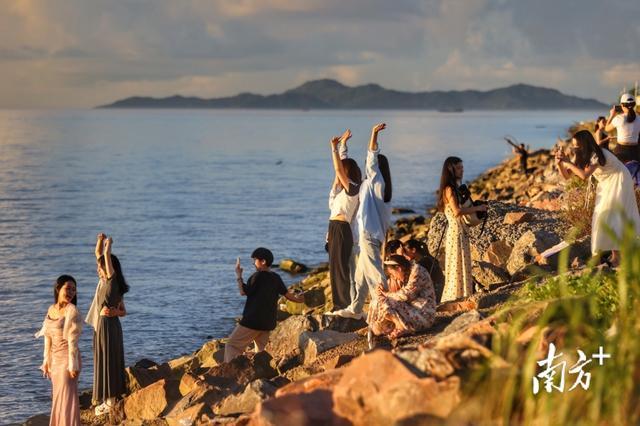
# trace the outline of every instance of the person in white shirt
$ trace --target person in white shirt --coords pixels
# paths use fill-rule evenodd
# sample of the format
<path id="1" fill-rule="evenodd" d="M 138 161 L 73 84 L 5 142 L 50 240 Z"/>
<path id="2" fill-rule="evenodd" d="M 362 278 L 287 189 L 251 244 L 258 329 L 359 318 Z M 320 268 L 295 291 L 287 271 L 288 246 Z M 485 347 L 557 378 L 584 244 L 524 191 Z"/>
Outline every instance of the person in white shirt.
<path id="1" fill-rule="evenodd" d="M 358 206 L 361 177 L 361 171 L 355 160 L 348 158 L 341 158 L 340 148 L 346 146 L 347 141 L 351 136 L 351 132 L 347 129 L 341 137 L 335 137 L 331 139 L 332 153 L 332 158 L 335 174 L 334 180 L 329 197 L 330 219 L 327 237 L 329 260 L 329 273 L 332 292 L 333 310 L 345 309 L 351 302 L 350 288 L 351 284 L 350 273 L 350 261 L 354 244 L 351 224 Z"/>
<path id="2" fill-rule="evenodd" d="M 635 111 L 635 98 L 629 94 L 623 94 L 620 100 L 620 104 L 619 108 L 613 107 L 610 112 L 605 128 L 606 133 L 616 130 L 617 138 L 617 143 L 613 151 L 617 158 L 624 163 L 634 160 L 640 161 L 640 157 L 638 149 L 638 145 L 640 133 L 640 120 Z"/>
<path id="3" fill-rule="evenodd" d="M 383 122 L 374 126 L 372 130 L 366 162 L 366 176 L 361 185 L 359 195 L 360 202 L 357 215 L 360 253 L 358 257 L 355 274 L 355 293 L 348 308 L 335 311 L 334 314 L 339 316 L 358 319 L 363 317 L 363 307 L 368 294 L 375 295 L 375 289 L 379 284 L 386 285 L 386 278 L 384 272 L 381 255 L 382 244 L 385 240 L 387 230 L 391 221 L 391 211 L 392 185 L 389 164 L 387 158 L 379 153 L 378 140 L 378 133 L 387 127 Z"/>

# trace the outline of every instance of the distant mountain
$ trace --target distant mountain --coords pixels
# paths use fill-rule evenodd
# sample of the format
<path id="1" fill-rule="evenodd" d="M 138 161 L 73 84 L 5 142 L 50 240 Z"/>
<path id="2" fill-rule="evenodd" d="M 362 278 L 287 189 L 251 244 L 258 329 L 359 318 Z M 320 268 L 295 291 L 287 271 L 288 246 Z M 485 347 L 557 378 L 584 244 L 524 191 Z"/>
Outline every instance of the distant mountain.
<path id="1" fill-rule="evenodd" d="M 460 91 L 430 91 L 413 93 L 386 89 L 376 84 L 369 84 L 351 87 L 330 79 L 321 79 L 307 82 L 298 87 L 288 90 L 281 94 L 263 95 L 244 93 L 229 97 L 206 99 L 195 97 L 174 96 L 165 98 L 141 97 L 130 97 L 98 108 L 248 108 L 271 109 L 405 109 L 454 111 L 464 109 L 480 110 L 567 109 L 604 109 L 606 105 L 594 99 L 587 99 L 563 94 L 557 90 L 523 84 L 519 84 L 487 91 L 468 90 Z"/>

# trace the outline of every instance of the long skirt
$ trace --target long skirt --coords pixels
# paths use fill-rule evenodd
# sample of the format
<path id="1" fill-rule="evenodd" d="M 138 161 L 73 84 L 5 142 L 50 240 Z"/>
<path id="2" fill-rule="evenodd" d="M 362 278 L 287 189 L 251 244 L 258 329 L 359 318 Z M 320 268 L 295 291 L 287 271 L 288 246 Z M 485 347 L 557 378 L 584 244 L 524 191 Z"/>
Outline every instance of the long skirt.
<path id="1" fill-rule="evenodd" d="M 353 237 L 351 227 L 349 223 L 343 221 L 331 220 L 329 224 L 328 235 L 329 267 L 330 281 L 332 292 L 334 310 L 346 308 L 350 305 L 350 288 L 351 284 L 350 273 L 350 259 L 353 246 Z"/>
<path id="2" fill-rule="evenodd" d="M 65 343 L 63 350 L 54 351 L 52 355 L 52 367 L 51 371 L 52 391 L 52 406 L 50 420 L 50 426 L 80 426 L 80 411 L 78 393 L 78 378 L 72 379 L 69 374 L 68 369 L 68 354 Z"/>
<path id="3" fill-rule="evenodd" d="M 117 317 L 107 317 L 101 316 L 99 322 L 97 331 L 94 334 L 93 344 L 94 352 L 94 366 L 93 399 L 96 402 L 104 401 L 108 398 L 117 398 L 126 393 L 126 380 L 122 330 L 120 322 Z"/>

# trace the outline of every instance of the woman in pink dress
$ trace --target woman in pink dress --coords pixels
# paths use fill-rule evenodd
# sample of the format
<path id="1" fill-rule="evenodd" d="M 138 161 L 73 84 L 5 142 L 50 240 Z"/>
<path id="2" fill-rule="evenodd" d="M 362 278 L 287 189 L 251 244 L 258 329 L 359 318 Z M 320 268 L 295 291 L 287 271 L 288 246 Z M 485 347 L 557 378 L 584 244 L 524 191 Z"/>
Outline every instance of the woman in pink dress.
<path id="1" fill-rule="evenodd" d="M 44 336 L 44 359 L 41 367 L 44 377 L 50 378 L 52 383 L 52 406 L 50 418 L 50 426 L 80 426 L 80 419 L 79 400 L 77 386 L 81 364 L 78 343 L 82 327 L 81 318 L 76 305 L 76 282 L 74 278 L 68 275 L 62 275 L 56 281 L 54 288 L 54 304 L 49 307 L 43 326 L 37 336 Z"/>

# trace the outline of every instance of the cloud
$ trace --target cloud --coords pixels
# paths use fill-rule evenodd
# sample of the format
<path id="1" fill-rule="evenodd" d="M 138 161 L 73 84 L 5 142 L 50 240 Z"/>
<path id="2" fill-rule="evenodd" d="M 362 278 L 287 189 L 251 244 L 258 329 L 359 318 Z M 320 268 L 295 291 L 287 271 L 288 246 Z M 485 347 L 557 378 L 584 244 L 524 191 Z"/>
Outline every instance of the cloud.
<path id="1" fill-rule="evenodd" d="M 89 106 L 110 101 L 117 95 L 191 93 L 217 97 L 249 90 L 261 93 L 275 93 L 303 82 L 305 78 L 333 77 L 350 84 L 373 82 L 401 90 L 489 88 L 520 82 L 548 85 L 573 94 L 608 99 L 620 84 L 637 79 L 637 59 L 640 55 L 640 26 L 634 16 L 640 16 L 640 2 L 581 0 L 560 1 L 468 0 L 463 2 L 439 0 L 312 0 L 301 2 L 278 0 L 138 0 L 131 2 L 88 2 L 84 0 L 24 0 L 0 3 L 0 106 L 28 105 Z"/>

